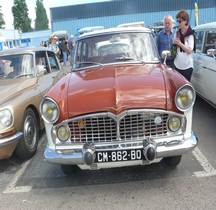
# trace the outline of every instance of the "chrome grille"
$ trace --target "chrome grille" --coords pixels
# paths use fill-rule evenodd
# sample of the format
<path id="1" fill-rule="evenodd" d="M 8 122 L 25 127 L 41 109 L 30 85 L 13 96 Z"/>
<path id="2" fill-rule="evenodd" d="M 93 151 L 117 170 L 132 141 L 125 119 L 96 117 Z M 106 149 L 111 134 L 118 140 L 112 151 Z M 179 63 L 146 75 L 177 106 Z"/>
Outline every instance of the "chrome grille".
<path id="1" fill-rule="evenodd" d="M 137 113 L 135 114 L 130 114 L 126 116 L 121 120 L 119 125 L 120 127 L 120 132 L 121 140 L 125 140 L 125 141 L 137 139 L 139 140 L 143 139 L 147 137 L 155 137 L 162 136 L 166 135 L 167 131 L 167 127 L 166 125 L 168 117 L 168 114 L 152 113 Z M 156 122 L 157 118 L 161 122 Z"/>
<path id="2" fill-rule="evenodd" d="M 111 113 L 105 113 L 88 115 L 76 118 L 71 119 L 68 121 L 68 125 L 71 131 L 71 141 L 79 143 L 79 142 L 83 143 L 88 142 L 101 143 L 121 141 L 131 141 L 141 140 L 148 137 L 161 137 L 169 135 L 174 135 L 167 130 L 167 122 L 169 118 L 172 114 L 162 111 L 147 111 L 127 111 L 118 116 Z"/>
<path id="3" fill-rule="evenodd" d="M 91 116 L 91 117 L 79 119 L 79 120 L 69 122 L 69 126 L 71 130 L 71 141 L 74 142 L 112 142 L 112 140 L 116 140 L 117 139 L 116 122 L 115 120 L 107 116 L 101 116 L 97 117 Z"/>

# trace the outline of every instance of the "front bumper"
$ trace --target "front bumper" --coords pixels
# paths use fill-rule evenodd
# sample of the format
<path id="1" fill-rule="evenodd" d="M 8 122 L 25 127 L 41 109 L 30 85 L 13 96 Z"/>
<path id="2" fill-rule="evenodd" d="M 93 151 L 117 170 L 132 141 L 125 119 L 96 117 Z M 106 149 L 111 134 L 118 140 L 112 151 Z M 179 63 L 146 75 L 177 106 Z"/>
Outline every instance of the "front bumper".
<path id="1" fill-rule="evenodd" d="M 139 165 L 144 165 L 149 164 L 157 159 L 162 159 L 160 158 L 182 155 L 193 150 L 198 143 L 198 141 L 193 131 L 190 136 L 184 139 L 183 136 L 181 136 L 171 139 L 167 138 L 162 140 L 153 141 L 153 144 L 155 144 L 155 155 L 153 159 L 149 160 L 123 161 L 112 162 L 106 163 L 93 163 L 88 165 L 84 159 L 85 152 L 83 148 L 79 148 L 68 150 L 51 150 L 48 146 L 44 152 L 44 156 L 47 161 L 51 163 L 61 164 L 74 165 L 78 165 L 84 169 L 90 169 L 109 168 L 118 167 L 126 165 L 128 166 Z M 137 143 L 137 142 L 129 146 L 128 147 L 129 143 L 124 143 L 113 145 L 112 144 L 113 150 L 138 149 L 142 149 L 145 150 L 144 145 L 143 147 L 143 142 Z M 96 144 L 95 148 L 96 152 L 101 150 L 104 151 L 105 147 L 97 146 Z M 107 150 L 112 150 L 109 146 L 106 149 Z"/>
<path id="2" fill-rule="evenodd" d="M 22 132 L 16 132 L 16 133 L 10 136 L 2 138 L 0 138 L 0 159 L 6 159 L 10 157 L 14 151 L 16 147 L 16 146 L 21 138 L 22 138 L 23 134 Z"/>

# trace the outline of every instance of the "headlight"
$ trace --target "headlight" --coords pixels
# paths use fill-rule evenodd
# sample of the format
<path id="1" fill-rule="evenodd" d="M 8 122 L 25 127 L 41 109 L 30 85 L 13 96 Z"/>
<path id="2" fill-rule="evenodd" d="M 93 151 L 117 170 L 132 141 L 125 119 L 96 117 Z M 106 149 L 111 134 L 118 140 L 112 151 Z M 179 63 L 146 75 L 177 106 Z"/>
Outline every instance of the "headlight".
<path id="1" fill-rule="evenodd" d="M 173 132 L 177 132 L 181 127 L 181 121 L 179 117 L 174 116 L 169 119 L 168 124 L 169 130 Z"/>
<path id="2" fill-rule="evenodd" d="M 70 130 L 68 126 L 65 126 L 63 125 L 57 128 L 57 136 L 60 141 L 67 141 L 69 139 L 70 135 Z"/>
<path id="3" fill-rule="evenodd" d="M 13 117 L 11 111 L 8 109 L 3 109 L 5 110 L 1 110 L 0 113 L 0 130 L 2 130 L 8 127 L 10 127 L 13 121 Z"/>
<path id="4" fill-rule="evenodd" d="M 43 119 L 48 123 L 54 123 L 58 120 L 59 116 L 59 107 L 57 103 L 53 100 L 49 98 L 45 98 L 41 101 L 40 106 L 40 111 Z"/>
<path id="5" fill-rule="evenodd" d="M 185 85 L 181 87 L 177 90 L 175 98 L 175 103 L 178 109 L 182 111 L 187 111 L 192 108 L 195 102 L 195 95 L 196 97 L 195 91 L 192 86 L 188 85 Z"/>

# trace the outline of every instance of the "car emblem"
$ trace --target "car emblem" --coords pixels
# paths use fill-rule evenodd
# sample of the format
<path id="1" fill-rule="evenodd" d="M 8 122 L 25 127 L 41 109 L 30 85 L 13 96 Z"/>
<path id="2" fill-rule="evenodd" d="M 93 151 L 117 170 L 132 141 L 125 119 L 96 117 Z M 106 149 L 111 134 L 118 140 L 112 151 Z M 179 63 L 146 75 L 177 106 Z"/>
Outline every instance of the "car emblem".
<path id="1" fill-rule="evenodd" d="M 161 124 L 162 120 L 163 119 L 159 116 L 157 116 L 156 118 L 155 116 L 154 123 L 157 125 Z"/>
<path id="2" fill-rule="evenodd" d="M 82 121 L 78 121 L 78 127 L 81 128 L 85 128 L 86 126 L 86 121 L 84 120 L 80 120 Z"/>
<path id="3" fill-rule="evenodd" d="M 112 107 L 111 109 L 118 113 L 122 108 L 123 107 L 120 106 L 116 107 Z"/>

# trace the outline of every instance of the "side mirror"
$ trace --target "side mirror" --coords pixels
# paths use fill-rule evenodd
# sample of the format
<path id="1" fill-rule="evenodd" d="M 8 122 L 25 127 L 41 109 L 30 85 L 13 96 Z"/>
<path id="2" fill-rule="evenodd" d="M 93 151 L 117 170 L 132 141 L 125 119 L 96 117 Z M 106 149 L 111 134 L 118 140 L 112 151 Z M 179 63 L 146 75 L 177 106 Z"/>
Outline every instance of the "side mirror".
<path id="1" fill-rule="evenodd" d="M 208 49 L 207 52 L 208 55 L 212 56 L 214 56 L 212 57 L 216 59 L 216 49 Z"/>
<path id="2" fill-rule="evenodd" d="M 166 65 L 166 61 L 167 57 L 171 56 L 171 54 L 170 50 L 166 50 L 162 51 L 162 56 L 164 60 L 163 64 L 164 62 L 164 65 Z"/>

